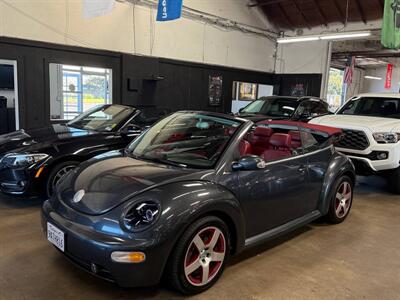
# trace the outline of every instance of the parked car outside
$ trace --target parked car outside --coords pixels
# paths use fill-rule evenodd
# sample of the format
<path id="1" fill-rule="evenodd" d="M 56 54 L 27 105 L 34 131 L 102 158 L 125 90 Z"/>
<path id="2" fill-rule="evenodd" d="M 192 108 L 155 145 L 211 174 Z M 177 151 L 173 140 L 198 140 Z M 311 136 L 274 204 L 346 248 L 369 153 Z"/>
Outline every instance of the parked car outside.
<path id="1" fill-rule="evenodd" d="M 357 173 L 361 175 L 371 175 L 375 174 L 384 176 L 388 181 L 390 190 L 395 193 L 400 194 L 400 94 L 371 94 L 358 95 L 353 97 L 348 101 L 333 115 L 313 119 L 310 123 L 338 127 L 343 129 L 344 137 L 337 145 L 337 149 L 351 158 L 356 166 Z"/>
<path id="2" fill-rule="evenodd" d="M 142 111 L 136 108 L 122 105 L 102 105 L 94 108 L 78 116 L 70 122 L 63 124 L 54 124 L 48 127 L 31 130 L 21 130 L 4 135 L 0 135 L 0 191 L 7 194 L 29 197 L 42 195 L 51 196 L 55 185 L 67 172 L 76 167 L 79 163 L 99 154 L 112 150 L 123 149 L 144 130 L 167 113 L 162 110 L 158 112 L 153 108 L 146 108 Z M 153 115 L 149 118 L 146 110 L 151 110 Z"/>
<path id="3" fill-rule="evenodd" d="M 327 102 L 321 99 L 312 97 L 297 97 L 275 96 L 268 97 L 263 97 L 250 103 L 246 106 L 239 110 L 238 117 L 249 119 L 255 122 L 268 119 L 273 120 L 286 120 L 306 122 L 310 121 L 313 118 L 331 113 L 329 110 L 329 106 Z"/>
<path id="4" fill-rule="evenodd" d="M 42 209 L 42 226 L 48 240 L 65 255 L 87 271 L 125 287 L 146 286 L 157 284 L 162 276 L 172 287 L 185 294 L 196 294 L 209 288 L 219 279 L 230 256 L 301 226 L 323 216 L 331 223 L 340 223 L 348 216 L 352 203 L 355 174 L 351 160 L 334 150 L 333 143 L 342 130 L 334 128 L 289 121 L 264 121 L 255 125 L 252 121 L 217 113 L 184 111 L 173 114 L 161 120 L 131 143 L 124 151 L 108 152 L 85 162 L 65 176 L 59 183 L 52 198 L 45 202 Z"/>

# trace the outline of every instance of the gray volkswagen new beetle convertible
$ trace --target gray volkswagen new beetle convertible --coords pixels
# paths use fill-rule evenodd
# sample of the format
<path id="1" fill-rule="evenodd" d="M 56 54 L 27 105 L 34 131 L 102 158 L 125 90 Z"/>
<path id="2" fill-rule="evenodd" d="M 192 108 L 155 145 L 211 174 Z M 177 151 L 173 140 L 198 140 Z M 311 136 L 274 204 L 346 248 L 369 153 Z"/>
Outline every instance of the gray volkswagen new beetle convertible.
<path id="1" fill-rule="evenodd" d="M 156 285 L 162 277 L 174 288 L 186 294 L 199 293 L 211 287 L 221 275 L 229 257 L 245 249 L 304 225 L 323 216 L 329 223 L 341 223 L 347 216 L 351 208 L 355 178 L 354 168 L 349 159 L 334 150 L 333 143 L 341 133 L 340 129 L 286 121 L 266 121 L 255 124 L 251 121 L 216 113 L 183 111 L 170 115 L 142 134 L 123 151 L 109 152 L 83 163 L 64 177 L 57 185 L 55 194 L 43 204 L 42 224 L 48 240 L 68 258 L 91 273 L 125 287 Z"/>

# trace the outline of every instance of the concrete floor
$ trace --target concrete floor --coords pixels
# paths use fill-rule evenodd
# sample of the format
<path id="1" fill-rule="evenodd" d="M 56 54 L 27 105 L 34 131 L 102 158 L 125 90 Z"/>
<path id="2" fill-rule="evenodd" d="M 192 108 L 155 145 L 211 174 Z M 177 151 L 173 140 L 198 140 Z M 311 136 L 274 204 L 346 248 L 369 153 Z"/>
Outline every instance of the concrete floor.
<path id="1" fill-rule="evenodd" d="M 319 222 L 314 223 L 276 241 L 248 251 L 233 259 L 220 280 L 211 290 L 191 298 L 196 299 L 371 299 L 400 299 L 400 197 L 386 193 L 384 186 L 378 178 L 363 179 L 357 186 L 355 200 L 351 214 L 345 223 L 331 227 Z M 2 197 L 0 201 L 0 299 L 97 299 L 179 299 L 183 297 L 162 287 L 143 289 L 122 289 L 114 285 L 93 277 L 75 267 L 47 243 L 41 232 L 39 217 L 40 200 L 13 200 Z"/>

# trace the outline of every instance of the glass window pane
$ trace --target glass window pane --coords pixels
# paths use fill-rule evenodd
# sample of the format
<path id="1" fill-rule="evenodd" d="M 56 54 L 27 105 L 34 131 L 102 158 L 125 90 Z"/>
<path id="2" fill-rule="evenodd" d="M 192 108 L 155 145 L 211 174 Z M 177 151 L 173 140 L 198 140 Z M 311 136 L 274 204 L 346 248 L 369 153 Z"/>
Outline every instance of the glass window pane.
<path id="1" fill-rule="evenodd" d="M 64 65 L 61 67 L 65 70 L 75 70 L 79 71 L 81 68 L 80 66 Z"/>
<path id="2" fill-rule="evenodd" d="M 50 114 L 53 119 L 61 118 L 64 119 L 71 119 L 85 111 L 99 105 L 112 104 L 112 94 L 109 89 L 112 85 L 111 69 L 93 67 L 53 64 L 49 64 L 50 82 L 50 106 L 51 110 Z"/>
<path id="3" fill-rule="evenodd" d="M 83 71 L 86 72 L 101 73 L 106 73 L 106 69 L 102 68 L 87 67 L 83 67 Z"/>

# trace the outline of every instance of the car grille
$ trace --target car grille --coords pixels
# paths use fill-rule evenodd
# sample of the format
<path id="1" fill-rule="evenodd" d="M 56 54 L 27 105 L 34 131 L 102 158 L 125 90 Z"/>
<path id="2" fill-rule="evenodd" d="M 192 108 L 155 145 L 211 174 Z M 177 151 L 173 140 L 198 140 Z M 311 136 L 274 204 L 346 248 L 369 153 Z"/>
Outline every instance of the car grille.
<path id="1" fill-rule="evenodd" d="M 343 133 L 344 133 L 343 137 L 337 142 L 336 146 L 342 148 L 352 149 L 357 150 L 364 150 L 369 146 L 369 142 L 367 137 L 365 133 L 362 131 L 355 130 L 343 129 Z"/>

